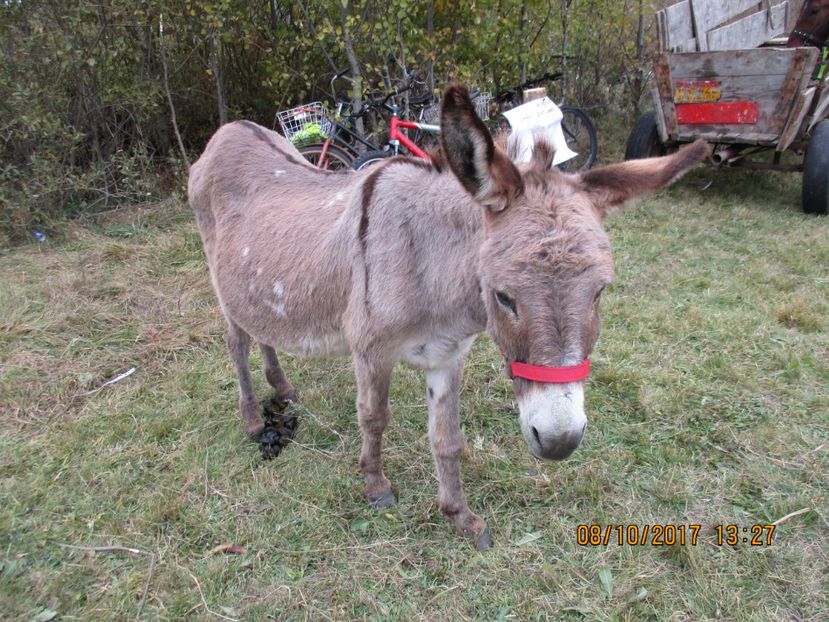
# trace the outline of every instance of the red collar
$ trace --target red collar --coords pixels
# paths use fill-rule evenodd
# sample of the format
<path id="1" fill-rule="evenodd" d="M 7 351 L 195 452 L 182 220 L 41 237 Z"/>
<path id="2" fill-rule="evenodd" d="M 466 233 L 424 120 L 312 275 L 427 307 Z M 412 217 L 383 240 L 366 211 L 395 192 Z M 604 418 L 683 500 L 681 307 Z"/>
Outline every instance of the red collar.
<path id="1" fill-rule="evenodd" d="M 520 362 L 511 361 L 507 359 L 511 378 L 517 377 L 536 382 L 561 384 L 585 380 L 590 374 L 590 360 L 586 359 L 581 363 L 571 366 L 554 367 L 550 366 L 538 366 Z M 501 353 L 506 357 L 504 350 L 500 348 Z"/>
<path id="2" fill-rule="evenodd" d="M 577 365 L 560 367 L 542 366 L 537 366 L 515 361 L 509 363 L 512 376 L 518 377 L 537 382 L 550 383 L 567 383 L 581 381 L 587 378 L 590 372 L 590 360 L 586 359 Z"/>

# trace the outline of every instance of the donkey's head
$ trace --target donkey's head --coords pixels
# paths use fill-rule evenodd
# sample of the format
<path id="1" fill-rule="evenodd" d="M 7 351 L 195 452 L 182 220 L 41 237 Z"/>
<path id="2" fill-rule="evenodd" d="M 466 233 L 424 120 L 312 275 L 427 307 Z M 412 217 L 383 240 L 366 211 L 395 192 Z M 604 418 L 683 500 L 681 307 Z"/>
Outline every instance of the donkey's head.
<path id="1" fill-rule="evenodd" d="M 478 276 L 486 309 L 489 334 L 503 350 L 519 404 L 522 431 L 534 455 L 545 459 L 565 459 L 579 444 L 585 431 L 584 382 L 600 326 L 598 307 L 602 290 L 612 281 L 613 269 L 610 245 L 602 226 L 603 217 L 630 199 L 665 186 L 702 160 L 708 153 L 708 146 L 701 141 L 671 156 L 626 162 L 568 176 L 551 166 L 553 151 L 546 143 L 537 141 L 531 163 L 517 166 L 493 141 L 486 127 L 476 115 L 464 86 L 451 85 L 445 93 L 441 121 L 443 150 L 452 171 L 485 212 L 486 238 L 480 250 Z"/>
<path id="2" fill-rule="evenodd" d="M 829 33 L 829 0 L 805 0 L 797 20 L 789 36 L 787 43 L 787 47 L 813 46 L 820 47 L 826 44 Z"/>

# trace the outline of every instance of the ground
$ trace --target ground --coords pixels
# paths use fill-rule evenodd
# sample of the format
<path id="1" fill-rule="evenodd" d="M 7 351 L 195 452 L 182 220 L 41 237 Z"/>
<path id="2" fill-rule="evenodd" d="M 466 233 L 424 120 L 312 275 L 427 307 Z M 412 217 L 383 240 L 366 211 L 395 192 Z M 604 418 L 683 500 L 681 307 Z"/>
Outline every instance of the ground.
<path id="1" fill-rule="evenodd" d="M 276 459 L 265 463 L 245 436 L 237 413 L 235 380 L 195 226 L 181 201 L 137 207 L 71 225 L 63 239 L 2 251 L 0 270 L 0 609 L 8 620 L 194 619 L 299 620 L 829 620 L 829 289 L 829 220 L 799 213 L 799 176 L 740 172 L 720 174 L 700 169 L 673 188 L 608 220 L 618 276 L 602 301 L 603 327 L 587 386 L 588 429 L 582 447 L 564 463 L 541 463 L 530 456 L 518 427 L 515 401 L 497 350 L 486 336 L 477 340 L 463 378 L 462 419 L 468 445 L 461 468 L 471 507 L 490 523 L 496 547 L 481 554 L 457 537 L 435 504 L 436 485 L 428 447 L 423 375 L 400 366 L 395 375 L 385 456 L 399 504 L 376 512 L 362 500 L 354 381 L 348 360 L 312 361 L 284 356 L 286 371 L 303 398 L 296 440 Z M 619 535 L 655 525 L 701 525 L 696 540 L 673 544 L 617 542 Z M 715 526 L 777 523 L 771 542 L 717 544 Z M 580 525 L 598 525 L 604 543 L 579 545 Z M 257 390 L 268 396 L 257 353 L 253 360 Z M 66 547 L 130 547 L 144 552 L 78 550 Z M 99 390 L 100 385 L 134 367 L 134 374 Z"/>

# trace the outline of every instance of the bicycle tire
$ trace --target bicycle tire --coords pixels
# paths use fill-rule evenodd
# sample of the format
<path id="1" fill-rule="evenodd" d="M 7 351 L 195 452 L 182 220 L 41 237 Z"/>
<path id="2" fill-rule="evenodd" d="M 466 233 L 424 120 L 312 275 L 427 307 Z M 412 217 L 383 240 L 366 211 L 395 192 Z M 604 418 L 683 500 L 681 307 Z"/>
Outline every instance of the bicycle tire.
<path id="1" fill-rule="evenodd" d="M 563 116 L 561 125 L 568 147 L 579 155 L 558 165 L 559 170 L 575 173 L 588 170 L 592 167 L 596 160 L 598 149 L 598 142 L 596 129 L 586 112 L 580 108 L 568 106 L 561 106 Z"/>
<path id="2" fill-rule="evenodd" d="M 391 150 L 376 150 L 374 151 L 367 151 L 357 158 L 351 163 L 351 167 L 355 170 L 359 170 L 363 169 L 390 157 L 393 155 Z"/>
<path id="3" fill-rule="evenodd" d="M 324 143 L 312 143 L 298 148 L 298 150 L 308 162 L 314 166 L 325 170 L 336 171 L 347 170 L 351 168 L 353 158 L 344 150 L 334 145 L 329 145 L 325 153 L 325 157 L 321 160 Z"/>

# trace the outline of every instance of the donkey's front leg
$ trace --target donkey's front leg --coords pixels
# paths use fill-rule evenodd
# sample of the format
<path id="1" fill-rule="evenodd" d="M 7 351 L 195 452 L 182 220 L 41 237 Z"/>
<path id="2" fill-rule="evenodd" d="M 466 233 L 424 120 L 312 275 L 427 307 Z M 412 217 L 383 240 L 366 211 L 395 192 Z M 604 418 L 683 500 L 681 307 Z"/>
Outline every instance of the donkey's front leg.
<path id="1" fill-rule="evenodd" d="M 488 549 L 492 544 L 491 537 L 484 521 L 469 510 L 461 481 L 459 459 L 465 445 L 464 438 L 459 425 L 459 393 L 464 357 L 460 357 L 448 367 L 440 370 L 434 370 L 426 372 L 429 419 L 428 430 L 439 483 L 438 502 L 441 511 L 454 522 L 457 535 L 473 540 L 478 551 Z"/>
<path id="2" fill-rule="evenodd" d="M 354 355 L 354 361 L 358 392 L 357 400 L 358 418 L 362 434 L 362 446 L 359 464 L 366 482 L 365 495 L 369 502 L 377 508 L 386 508 L 394 504 L 396 500 L 389 481 L 383 473 L 382 462 L 382 436 L 390 419 L 388 399 L 392 365 L 370 363 L 367 356 Z"/>

